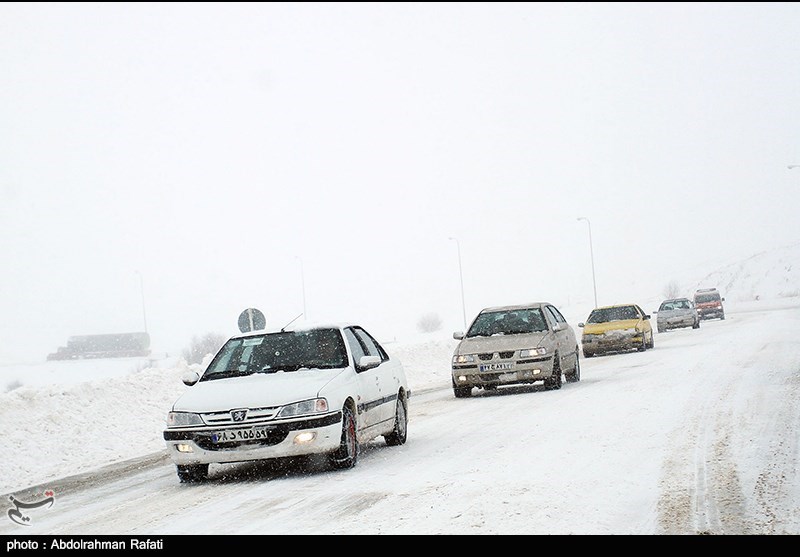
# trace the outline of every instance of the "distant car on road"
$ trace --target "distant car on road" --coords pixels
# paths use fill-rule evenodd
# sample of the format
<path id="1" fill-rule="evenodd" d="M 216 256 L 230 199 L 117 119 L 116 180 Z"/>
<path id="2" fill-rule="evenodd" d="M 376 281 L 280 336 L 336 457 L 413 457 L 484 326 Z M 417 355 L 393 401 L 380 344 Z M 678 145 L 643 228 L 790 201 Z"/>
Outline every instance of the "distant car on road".
<path id="1" fill-rule="evenodd" d="M 582 348 L 584 356 L 591 357 L 600 354 L 630 350 L 644 351 L 654 347 L 654 336 L 649 316 L 637 304 L 619 304 L 600 307 L 591 311 L 585 323 L 579 323 L 578 326 L 583 329 L 582 338 Z"/>
<path id="2" fill-rule="evenodd" d="M 389 446 L 406 443 L 409 389 L 402 363 L 390 356 L 368 332 L 356 324 L 295 327 L 271 332 L 255 331 L 234 335 L 219 350 L 202 375 L 189 371 L 183 382 L 191 387 L 174 404 L 168 415 L 164 438 L 181 482 L 201 481 L 207 477 L 210 463 L 225 463 L 310 455 L 324 455 L 334 470 L 356 466 L 360 445 L 382 435 Z"/>
<path id="3" fill-rule="evenodd" d="M 660 305 L 656 313 L 657 331 L 661 333 L 668 330 L 673 329 L 690 327 L 696 329 L 700 327 L 700 318 L 697 310 L 692 301 L 687 298 L 676 298 L 664 300 Z"/>
<path id="4" fill-rule="evenodd" d="M 724 321 L 725 317 L 724 307 L 722 303 L 725 299 L 720 294 L 716 288 L 697 289 L 694 295 L 694 302 L 701 320 L 716 318 Z"/>
<path id="5" fill-rule="evenodd" d="M 545 301 L 527 304 L 494 307 L 483 309 L 476 317 L 466 333 L 457 331 L 453 336 L 460 341 L 452 358 L 452 385 L 456 399 L 469 397 L 474 387 L 491 390 L 501 386 L 527 384 L 543 381 L 547 389 L 559 389 L 562 385 L 562 373 L 567 382 L 578 382 L 580 378 L 579 348 L 575 332 L 555 306 Z"/>

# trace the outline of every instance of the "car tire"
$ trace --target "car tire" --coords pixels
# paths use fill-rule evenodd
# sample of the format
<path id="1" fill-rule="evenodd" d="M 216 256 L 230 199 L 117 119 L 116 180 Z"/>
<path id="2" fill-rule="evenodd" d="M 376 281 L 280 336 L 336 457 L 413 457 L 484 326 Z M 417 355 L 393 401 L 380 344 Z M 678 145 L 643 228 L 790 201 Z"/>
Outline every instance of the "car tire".
<path id="1" fill-rule="evenodd" d="M 545 388 L 549 390 L 557 390 L 561 388 L 562 384 L 562 373 L 560 363 L 560 359 L 557 353 L 554 357 L 553 370 L 552 374 L 550 378 L 545 379 L 544 384 Z"/>
<path id="2" fill-rule="evenodd" d="M 700 322 L 698 319 L 692 326 L 693 329 L 698 329 L 700 326 Z"/>
<path id="3" fill-rule="evenodd" d="M 589 358 L 593 357 L 595 354 L 591 352 L 584 349 L 583 352 L 584 357 Z"/>
<path id="4" fill-rule="evenodd" d="M 408 421 L 407 414 L 407 404 L 404 395 L 400 393 L 397 399 L 394 424 L 392 432 L 384 436 L 385 443 L 389 446 L 396 446 L 403 445 L 407 439 L 407 425 Z"/>
<path id="5" fill-rule="evenodd" d="M 653 349 L 654 347 L 654 335 L 651 329 L 650 336 L 650 340 L 647 346 L 648 349 Z"/>
<path id="6" fill-rule="evenodd" d="M 658 333 L 662 333 L 664 332 L 664 328 L 662 327 L 658 327 L 658 330 L 657 328 Z"/>
<path id="7" fill-rule="evenodd" d="M 201 482 L 207 479 L 209 464 L 196 464 L 194 465 L 176 465 L 177 473 L 180 482 L 185 483 L 196 483 Z"/>
<path id="8" fill-rule="evenodd" d="M 580 369 L 579 352 L 576 348 L 575 357 L 575 365 L 573 371 L 569 374 L 565 374 L 565 378 L 567 382 L 571 383 L 580 382 Z"/>
<path id="9" fill-rule="evenodd" d="M 646 334 L 644 333 L 643 332 L 642 337 L 641 345 L 637 347 L 638 352 L 643 352 L 647 350 L 648 344 L 646 338 Z"/>
<path id="10" fill-rule="evenodd" d="M 470 398 L 472 390 L 472 386 L 457 386 L 453 380 L 452 386 L 455 398 Z"/>
<path id="11" fill-rule="evenodd" d="M 356 430 L 356 423 L 355 416 L 352 410 L 349 406 L 345 406 L 342 411 L 343 416 L 342 423 L 342 431 L 339 448 L 332 453 L 329 458 L 329 462 L 332 468 L 337 470 L 353 468 L 356 464 L 358 459 L 359 447 Z"/>

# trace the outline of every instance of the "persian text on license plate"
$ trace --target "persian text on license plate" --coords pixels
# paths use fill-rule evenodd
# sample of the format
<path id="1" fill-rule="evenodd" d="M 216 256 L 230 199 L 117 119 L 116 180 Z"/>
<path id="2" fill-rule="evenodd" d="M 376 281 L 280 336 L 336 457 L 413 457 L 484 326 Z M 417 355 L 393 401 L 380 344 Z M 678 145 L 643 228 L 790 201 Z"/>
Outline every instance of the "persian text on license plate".
<path id="1" fill-rule="evenodd" d="M 219 443 L 241 441 L 245 441 L 265 439 L 268 437 L 271 428 L 251 428 L 247 429 L 226 430 L 215 432 L 210 436 L 213 443 Z"/>
<path id="2" fill-rule="evenodd" d="M 509 370 L 513 369 L 513 364 L 509 362 L 503 362 L 505 363 L 500 363 L 484 364 L 480 365 L 479 372 L 500 371 Z"/>

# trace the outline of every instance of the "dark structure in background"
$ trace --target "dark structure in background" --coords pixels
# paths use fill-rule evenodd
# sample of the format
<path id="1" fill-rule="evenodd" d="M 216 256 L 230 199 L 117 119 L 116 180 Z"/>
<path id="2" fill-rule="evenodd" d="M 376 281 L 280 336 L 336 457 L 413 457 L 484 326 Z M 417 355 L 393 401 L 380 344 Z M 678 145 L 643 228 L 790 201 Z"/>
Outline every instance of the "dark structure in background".
<path id="1" fill-rule="evenodd" d="M 150 355 L 150 338 L 148 333 L 143 332 L 83 335 L 69 337 L 66 346 L 59 347 L 56 352 L 48 355 L 46 360 L 62 360 L 94 358 L 141 357 Z"/>

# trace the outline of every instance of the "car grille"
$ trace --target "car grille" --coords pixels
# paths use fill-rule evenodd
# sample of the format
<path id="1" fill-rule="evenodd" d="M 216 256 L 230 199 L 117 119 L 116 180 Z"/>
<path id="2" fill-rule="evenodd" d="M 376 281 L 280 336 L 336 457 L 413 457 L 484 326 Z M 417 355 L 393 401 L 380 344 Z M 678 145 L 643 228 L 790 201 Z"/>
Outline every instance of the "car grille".
<path id="1" fill-rule="evenodd" d="M 486 353 L 478 354 L 479 359 L 485 361 L 492 360 L 495 354 L 498 354 L 501 359 L 508 359 L 513 357 L 515 351 L 501 351 L 503 352 L 495 353 Z"/>
<path id="2" fill-rule="evenodd" d="M 266 408 L 259 408 L 247 409 L 246 418 L 242 421 L 234 421 L 231 415 L 231 411 L 202 413 L 201 416 L 206 425 L 245 425 L 257 423 L 274 419 L 280 407 L 268 407 Z"/>

